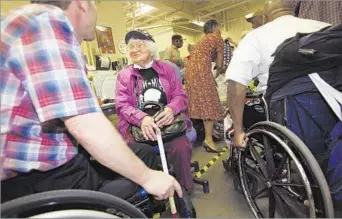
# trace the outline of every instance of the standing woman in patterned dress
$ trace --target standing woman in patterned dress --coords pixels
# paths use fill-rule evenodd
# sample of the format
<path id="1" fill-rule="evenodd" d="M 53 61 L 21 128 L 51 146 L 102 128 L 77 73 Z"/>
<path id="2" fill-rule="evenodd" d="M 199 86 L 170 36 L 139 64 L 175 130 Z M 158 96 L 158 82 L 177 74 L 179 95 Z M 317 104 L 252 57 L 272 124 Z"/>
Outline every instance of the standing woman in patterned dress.
<path id="1" fill-rule="evenodd" d="M 203 120 L 205 129 L 205 138 L 203 145 L 207 152 L 217 153 L 218 151 L 212 137 L 213 131 L 213 122 L 216 120 L 222 120 L 224 117 L 224 109 L 220 102 L 219 96 L 216 88 L 216 84 L 211 69 L 211 64 L 212 60 L 216 60 L 217 74 L 224 72 L 223 61 L 223 56 L 224 42 L 221 36 L 220 25 L 216 20 L 210 20 L 204 24 L 204 29 L 205 35 L 193 48 L 190 60 L 189 58 L 186 73 L 186 81 L 185 79 L 186 90 L 189 96 L 189 114 L 190 118 Z"/>

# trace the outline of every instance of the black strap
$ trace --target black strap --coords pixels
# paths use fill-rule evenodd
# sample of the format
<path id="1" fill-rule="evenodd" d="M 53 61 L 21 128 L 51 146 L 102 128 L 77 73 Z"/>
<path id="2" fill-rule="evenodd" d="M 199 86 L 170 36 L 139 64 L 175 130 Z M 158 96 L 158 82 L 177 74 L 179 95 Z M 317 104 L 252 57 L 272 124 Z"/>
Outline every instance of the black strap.
<path id="1" fill-rule="evenodd" d="M 136 100 L 138 110 L 139 109 L 141 109 L 139 98 L 138 86 L 137 81 L 137 76 L 133 76 L 134 84 L 134 89 Z"/>

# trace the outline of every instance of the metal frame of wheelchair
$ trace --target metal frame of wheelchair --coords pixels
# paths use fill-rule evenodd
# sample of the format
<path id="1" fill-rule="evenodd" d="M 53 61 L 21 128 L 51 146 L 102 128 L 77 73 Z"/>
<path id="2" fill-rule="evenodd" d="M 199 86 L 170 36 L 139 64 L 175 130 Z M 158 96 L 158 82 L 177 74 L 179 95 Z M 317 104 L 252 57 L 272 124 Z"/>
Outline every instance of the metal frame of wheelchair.
<path id="1" fill-rule="evenodd" d="M 230 145 L 230 155 L 223 163 L 225 169 L 232 174 L 235 188 L 243 194 L 254 217 L 259 218 L 288 217 L 313 218 L 317 217 L 330 218 L 334 217 L 334 210 L 329 188 L 324 175 L 319 165 L 314 157 L 305 144 L 293 133 L 285 127 L 270 121 L 267 104 L 261 94 L 247 94 L 246 99 L 258 99 L 263 102 L 266 116 L 266 121 L 256 123 L 246 130 L 246 135 L 248 139 L 246 150 L 237 149 Z"/>

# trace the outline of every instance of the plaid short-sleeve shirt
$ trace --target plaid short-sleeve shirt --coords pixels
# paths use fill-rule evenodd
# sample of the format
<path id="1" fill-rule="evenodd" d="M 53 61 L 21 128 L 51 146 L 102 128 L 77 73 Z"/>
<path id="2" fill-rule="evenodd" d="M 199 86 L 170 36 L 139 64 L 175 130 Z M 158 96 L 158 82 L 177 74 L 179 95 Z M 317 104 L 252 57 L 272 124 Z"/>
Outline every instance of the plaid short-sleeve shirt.
<path id="1" fill-rule="evenodd" d="M 96 99 L 92 91 L 84 70 L 84 62 L 80 45 L 69 21 L 62 10 L 54 6 L 31 4 L 16 9 L 6 15 L 1 21 L 0 55 L 1 127 L 1 137 L 0 141 L 1 147 L 1 180 L 9 179 L 21 173 L 25 173 L 34 170 L 46 171 L 61 166 L 73 158 L 77 153 L 77 149 L 73 144 L 66 131 L 58 131 L 58 125 L 64 125 L 61 118 L 101 111 Z"/>

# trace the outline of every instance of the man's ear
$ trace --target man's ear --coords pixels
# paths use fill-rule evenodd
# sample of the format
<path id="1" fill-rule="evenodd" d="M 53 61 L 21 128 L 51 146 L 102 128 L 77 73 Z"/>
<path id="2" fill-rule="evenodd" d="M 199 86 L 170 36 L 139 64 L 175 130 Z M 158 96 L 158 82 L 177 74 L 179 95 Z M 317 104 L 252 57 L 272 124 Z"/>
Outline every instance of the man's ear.
<path id="1" fill-rule="evenodd" d="M 82 12 L 86 12 L 88 9 L 90 1 L 89 3 L 89 1 L 79 0 L 73 0 L 73 1 Z"/>

